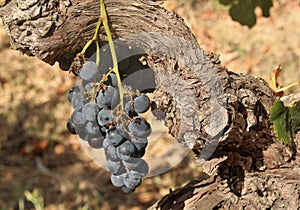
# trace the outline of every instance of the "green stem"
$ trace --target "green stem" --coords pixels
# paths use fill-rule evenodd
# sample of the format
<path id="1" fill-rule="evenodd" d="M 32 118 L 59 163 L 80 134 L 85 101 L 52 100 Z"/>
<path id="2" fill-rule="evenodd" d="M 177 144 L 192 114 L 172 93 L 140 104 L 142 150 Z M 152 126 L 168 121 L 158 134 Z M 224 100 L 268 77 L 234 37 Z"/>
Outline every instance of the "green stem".
<path id="1" fill-rule="evenodd" d="M 92 39 L 91 39 L 86 43 L 81 52 L 83 54 L 85 54 L 86 51 L 91 44 L 96 41 L 97 44 L 99 30 L 102 23 L 102 19 L 101 16 L 98 20 L 96 27 L 96 29 Z M 97 52 L 98 54 L 98 51 Z"/>
<path id="2" fill-rule="evenodd" d="M 124 110 L 123 97 L 124 96 L 121 78 L 119 73 L 117 56 L 116 53 L 113 41 L 108 23 L 107 15 L 105 7 L 104 0 L 100 0 L 100 8 L 101 14 L 100 18 L 103 23 L 105 31 L 108 41 L 113 62 L 113 71 L 116 75 L 118 82 L 118 86 L 120 93 L 120 98 L 121 108 L 122 112 Z"/>
<path id="3" fill-rule="evenodd" d="M 96 41 L 96 63 L 99 67 L 100 63 L 100 50 L 99 43 L 100 42 Z"/>

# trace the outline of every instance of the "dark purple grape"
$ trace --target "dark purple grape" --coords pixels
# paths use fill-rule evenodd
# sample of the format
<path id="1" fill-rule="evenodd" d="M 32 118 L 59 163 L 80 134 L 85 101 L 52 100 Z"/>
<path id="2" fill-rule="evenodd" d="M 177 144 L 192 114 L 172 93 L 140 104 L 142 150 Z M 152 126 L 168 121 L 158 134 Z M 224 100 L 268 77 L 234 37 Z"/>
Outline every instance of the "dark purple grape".
<path id="1" fill-rule="evenodd" d="M 115 107 L 119 102 L 119 96 L 118 92 L 114 87 L 110 86 L 109 85 L 105 91 L 100 91 L 97 97 L 97 103 L 101 108 L 108 107 Z"/>
<path id="2" fill-rule="evenodd" d="M 83 97 L 82 93 L 80 93 L 74 92 L 73 94 L 71 103 L 74 110 L 78 111 L 82 109 L 86 102 L 84 97 Z"/>
<path id="3" fill-rule="evenodd" d="M 127 160 L 122 160 L 123 165 L 128 169 L 131 170 L 137 168 L 140 164 L 142 160 L 143 159 L 137 158 L 131 158 Z"/>
<path id="4" fill-rule="evenodd" d="M 100 109 L 100 108 L 97 104 L 93 103 L 87 103 L 83 106 L 82 111 L 83 115 L 85 116 L 86 120 L 92 122 L 96 122 L 98 113 L 99 113 Z"/>
<path id="5" fill-rule="evenodd" d="M 82 85 L 84 85 L 84 89 L 87 93 L 88 92 L 92 91 L 95 87 L 95 83 L 93 82 L 87 82 Z"/>
<path id="6" fill-rule="evenodd" d="M 72 102 L 72 100 L 74 93 L 81 93 L 81 88 L 79 86 L 75 86 L 73 87 L 68 91 L 67 96 L 69 102 Z"/>
<path id="7" fill-rule="evenodd" d="M 86 122 L 87 122 L 85 118 L 82 113 L 78 111 L 75 111 L 73 112 L 71 117 L 73 122 L 76 127 L 81 127 L 85 126 Z"/>
<path id="8" fill-rule="evenodd" d="M 136 149 L 133 144 L 129 141 L 127 141 L 125 142 L 119 146 L 117 148 L 117 154 L 119 158 L 123 160 L 127 160 L 134 156 L 135 152 L 136 154 Z"/>
<path id="9" fill-rule="evenodd" d="M 112 145 L 116 147 L 118 146 L 125 141 L 125 138 L 120 134 L 119 133 L 115 128 L 111 129 L 110 129 L 107 134 L 107 138 Z"/>
<path id="10" fill-rule="evenodd" d="M 88 139 L 88 143 L 91 147 L 95 149 L 99 149 L 103 147 L 103 145 L 104 137 L 100 134 L 99 136 L 93 137 L 89 137 Z"/>
<path id="11" fill-rule="evenodd" d="M 145 152 L 145 150 L 148 144 L 148 139 L 146 138 L 139 138 L 133 137 L 132 136 L 131 141 L 139 152 L 138 153 L 143 156 L 142 154 L 146 153 Z"/>
<path id="12" fill-rule="evenodd" d="M 91 123 L 93 122 L 87 122 L 85 126 L 86 133 L 91 136 L 96 136 L 101 135 L 101 132 L 98 125 L 96 124 Z"/>
<path id="13" fill-rule="evenodd" d="M 110 145 L 112 145 L 108 139 L 106 137 L 103 142 L 103 148 L 105 149 Z"/>
<path id="14" fill-rule="evenodd" d="M 106 167 L 109 172 L 116 175 L 120 175 L 121 174 L 125 172 L 123 171 L 126 171 L 125 167 L 123 165 L 120 161 L 116 162 L 108 159 L 106 161 Z"/>
<path id="15" fill-rule="evenodd" d="M 137 116 L 138 117 L 134 117 L 132 122 L 129 124 L 128 128 L 130 132 L 131 132 L 134 137 L 142 138 L 146 138 L 150 135 L 152 130 L 150 125 L 143 117 Z"/>
<path id="16" fill-rule="evenodd" d="M 150 107 L 151 104 L 150 101 L 149 97 L 145 94 L 142 93 L 141 95 L 135 98 L 134 99 L 134 108 L 135 112 L 139 113 L 143 113 L 147 111 Z"/>
<path id="17" fill-rule="evenodd" d="M 96 63 L 92 61 L 86 61 L 88 62 L 84 63 L 80 71 L 79 75 L 82 79 L 87 81 L 91 81 L 96 78 L 96 77 L 99 73 L 98 67 Z"/>
<path id="18" fill-rule="evenodd" d="M 66 126 L 68 130 L 71 134 L 76 134 L 76 127 L 74 123 L 73 122 L 72 118 L 69 118 L 67 122 Z"/>
<path id="19" fill-rule="evenodd" d="M 127 172 L 124 176 L 124 184 L 127 188 L 131 189 L 135 189 L 136 188 L 141 184 L 142 178 L 141 174 L 135 171 L 131 171 Z"/>
<path id="20" fill-rule="evenodd" d="M 124 186 L 124 174 L 118 175 L 116 175 L 112 174 L 111 176 L 111 180 L 112 184 L 116 187 L 120 187 Z"/>
<path id="21" fill-rule="evenodd" d="M 97 121 L 100 126 L 105 126 L 109 124 L 114 118 L 115 117 L 111 114 L 110 113 L 108 109 L 103 109 L 98 113 L 97 117 Z"/>
<path id="22" fill-rule="evenodd" d="M 125 103 L 124 110 L 125 108 L 125 113 L 131 118 L 132 118 L 138 115 L 135 110 L 133 105 L 131 101 L 127 101 L 129 102 Z"/>
<path id="23" fill-rule="evenodd" d="M 108 84 L 113 87 L 116 88 L 118 88 L 118 82 L 117 77 L 114 73 L 110 73 L 108 76 Z"/>
<path id="24" fill-rule="evenodd" d="M 134 168 L 132 168 L 132 171 L 136 171 L 137 172 L 143 177 L 144 177 L 148 174 L 149 170 L 149 166 L 145 160 L 141 159 L 140 160 L 142 161 L 140 161 L 138 166 Z"/>
<path id="25" fill-rule="evenodd" d="M 108 145 L 105 149 L 105 154 L 107 159 L 114 161 L 118 161 L 120 160 L 118 156 L 117 155 L 117 149 L 112 145 Z"/>

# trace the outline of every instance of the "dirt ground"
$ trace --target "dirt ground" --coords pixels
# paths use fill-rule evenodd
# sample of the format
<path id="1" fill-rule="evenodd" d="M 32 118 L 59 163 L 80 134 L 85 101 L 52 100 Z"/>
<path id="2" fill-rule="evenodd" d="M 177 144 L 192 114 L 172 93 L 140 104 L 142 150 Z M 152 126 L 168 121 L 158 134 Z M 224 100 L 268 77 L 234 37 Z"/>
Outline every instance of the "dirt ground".
<path id="1" fill-rule="evenodd" d="M 66 131 L 65 124 L 71 113 L 71 107 L 67 101 L 66 92 L 75 84 L 75 78 L 60 70 L 58 65 L 50 66 L 34 58 L 25 56 L 18 52 L 10 49 L 9 38 L 1 24 L 0 31 L 0 89 L 1 93 L 0 102 L 0 209 L 35 209 L 34 205 L 26 199 L 25 194 L 35 195 L 48 210 L 81 209 L 125 209 L 139 210 L 147 208 L 169 191 L 169 188 L 177 188 L 187 183 L 191 180 L 201 178 L 201 171 L 194 165 L 192 155 L 187 156 L 177 167 L 162 175 L 145 179 L 140 187 L 133 194 L 125 194 L 111 185 L 109 173 L 99 167 L 83 151 L 76 136 L 72 136 Z M 288 84 L 295 81 L 300 80 L 300 12 L 299 1 L 294 0 L 274 0 L 274 5 L 271 10 L 271 17 L 267 18 L 262 17 L 259 8 L 256 12 L 258 17 L 257 24 L 251 29 L 231 20 L 227 8 L 216 1 L 200 1 L 195 4 L 178 4 L 182 1 L 171 0 L 164 3 L 168 9 L 173 9 L 184 18 L 199 41 L 200 45 L 207 51 L 219 54 L 222 62 L 228 69 L 237 72 L 257 76 L 268 80 L 271 71 L 280 64 L 283 70 L 280 80 L 282 84 Z M 296 87 L 286 93 L 300 92 L 300 88 Z"/>

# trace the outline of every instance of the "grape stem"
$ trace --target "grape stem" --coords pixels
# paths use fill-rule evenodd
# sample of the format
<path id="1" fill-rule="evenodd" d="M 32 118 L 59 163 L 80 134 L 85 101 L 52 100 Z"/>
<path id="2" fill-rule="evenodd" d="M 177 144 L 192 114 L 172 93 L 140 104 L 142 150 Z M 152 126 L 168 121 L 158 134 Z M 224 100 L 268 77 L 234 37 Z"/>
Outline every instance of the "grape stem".
<path id="1" fill-rule="evenodd" d="M 105 76 L 107 77 L 109 73 L 114 72 L 116 75 L 118 83 L 119 95 L 120 95 L 121 111 L 124 111 L 124 101 L 123 96 L 124 98 L 124 92 L 120 75 L 118 67 L 118 63 L 117 56 L 114 45 L 110 30 L 108 23 L 107 15 L 105 7 L 104 0 L 100 0 L 100 16 L 98 20 L 95 32 L 93 38 L 88 41 L 83 48 L 81 52 L 81 54 L 85 54 L 86 51 L 90 45 L 94 42 L 96 43 L 97 52 L 96 59 L 96 64 L 99 65 L 100 63 L 100 49 L 98 41 L 98 37 L 100 26 L 103 24 L 108 41 L 112 58 L 113 62 L 113 67 Z"/>
<path id="2" fill-rule="evenodd" d="M 81 54 L 85 54 L 86 51 L 90 45 L 94 42 L 95 42 L 97 47 L 96 64 L 99 65 L 100 63 L 100 54 L 99 49 L 98 36 L 100 27 L 102 23 L 102 19 L 103 18 L 99 17 L 96 27 L 96 29 L 92 39 L 91 39 L 86 43 L 81 52 Z"/>
<path id="3" fill-rule="evenodd" d="M 104 0 L 100 0 L 100 11 L 101 13 L 100 18 L 104 26 L 105 32 L 106 33 L 109 45 L 112 58 L 113 62 L 113 71 L 116 75 L 118 83 L 118 87 L 120 94 L 120 96 L 121 110 L 124 111 L 123 96 L 124 96 L 122 84 L 118 67 L 118 62 L 116 53 L 113 41 L 108 23 L 107 15 L 105 7 Z"/>

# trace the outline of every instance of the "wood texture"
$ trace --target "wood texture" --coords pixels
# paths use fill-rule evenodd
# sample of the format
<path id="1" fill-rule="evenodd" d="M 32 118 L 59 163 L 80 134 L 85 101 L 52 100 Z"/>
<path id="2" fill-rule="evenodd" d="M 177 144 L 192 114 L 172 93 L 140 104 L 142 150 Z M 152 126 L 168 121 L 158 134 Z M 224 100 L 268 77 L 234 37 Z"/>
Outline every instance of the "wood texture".
<path id="1" fill-rule="evenodd" d="M 299 199 L 300 195 L 299 188 L 300 180 L 299 147 L 295 144 L 286 147 L 278 141 L 272 131 L 272 126 L 268 120 L 270 107 L 275 99 L 272 91 L 262 79 L 230 72 L 222 65 L 216 55 L 207 53 L 198 45 L 196 40 L 182 19 L 173 12 L 167 11 L 160 6 L 160 2 L 145 0 L 105 0 L 113 37 L 131 46 L 139 47 L 147 54 L 145 61 L 154 70 L 157 87 L 154 93 L 154 98 L 157 108 L 165 112 L 166 116 L 166 125 L 171 133 L 178 141 L 194 151 L 198 163 L 210 177 L 171 192 L 154 205 L 151 209 L 211 209 L 215 208 L 226 209 L 265 209 L 272 208 L 295 209 L 300 208 Z M 84 45 L 93 35 L 99 12 L 99 0 L 54 0 L 46 1 L 30 0 L 26 1 L 18 0 L 11 0 L 0 8 L 0 14 L 6 28 L 10 34 L 13 48 L 31 56 L 35 56 L 51 65 L 64 55 L 81 49 Z M 106 38 L 102 27 L 100 33 L 100 39 L 104 42 Z"/>

